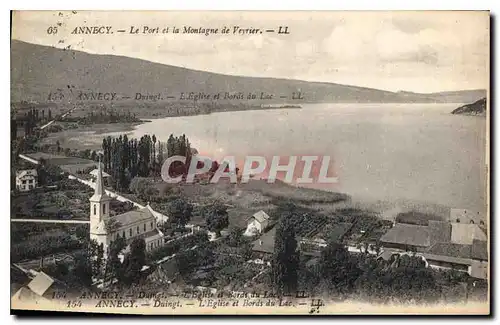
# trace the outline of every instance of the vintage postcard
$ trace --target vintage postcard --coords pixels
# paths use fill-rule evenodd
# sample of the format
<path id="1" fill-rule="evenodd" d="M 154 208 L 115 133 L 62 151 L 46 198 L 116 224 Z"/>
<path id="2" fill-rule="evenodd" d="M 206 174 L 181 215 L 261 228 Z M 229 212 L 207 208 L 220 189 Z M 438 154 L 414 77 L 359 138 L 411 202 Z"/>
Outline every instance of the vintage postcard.
<path id="1" fill-rule="evenodd" d="M 160 315 L 240 315 L 431 314 L 486 315 L 490 313 L 489 133 L 490 15 L 485 11 L 26 11 L 12 12 L 11 41 L 11 312 L 42 311 Z"/>

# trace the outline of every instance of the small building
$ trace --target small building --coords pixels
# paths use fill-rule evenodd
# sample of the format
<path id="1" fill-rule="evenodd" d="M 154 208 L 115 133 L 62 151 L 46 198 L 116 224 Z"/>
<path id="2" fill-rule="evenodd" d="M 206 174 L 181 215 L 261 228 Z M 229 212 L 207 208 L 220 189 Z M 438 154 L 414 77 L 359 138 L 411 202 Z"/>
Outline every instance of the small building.
<path id="1" fill-rule="evenodd" d="M 258 234 L 262 234 L 269 226 L 270 222 L 270 216 L 267 214 L 262 210 L 260 210 L 247 220 L 247 227 L 244 236 L 253 236 Z"/>
<path id="2" fill-rule="evenodd" d="M 428 266 L 437 269 L 451 269 L 467 273 L 472 277 L 485 280 L 487 279 L 488 266 L 488 256 L 487 235 L 481 227 L 473 223 L 453 223 L 430 220 L 427 226 L 398 223 L 384 235 L 380 240 L 384 250 L 380 256 L 386 260 L 393 255 L 397 255 L 406 254 L 405 251 L 412 250 L 419 256 L 424 258 Z"/>
<path id="3" fill-rule="evenodd" d="M 428 225 L 427 226 L 401 223 L 396 224 L 379 239 L 383 247 L 404 250 L 411 250 L 419 252 L 423 252 L 436 243 L 447 242 L 451 241 L 452 227 L 450 223 L 441 221 L 429 220 Z"/>
<path id="4" fill-rule="evenodd" d="M 16 188 L 20 191 L 29 191 L 35 188 L 36 188 L 38 175 L 36 170 L 34 169 L 29 169 L 27 170 L 21 170 L 16 172 Z"/>
<path id="5" fill-rule="evenodd" d="M 320 253 L 321 249 L 327 246 L 328 242 L 343 243 L 346 236 L 350 231 L 354 225 L 351 223 L 339 223 L 337 224 L 327 225 L 318 229 L 315 229 L 300 239 L 299 243 L 300 249 L 304 254 L 308 254 L 317 255 Z"/>
<path id="6" fill-rule="evenodd" d="M 273 227 L 272 229 L 265 233 L 259 238 L 252 243 L 252 250 L 256 253 L 262 257 L 264 257 L 274 253 L 275 240 L 276 232 L 276 227 Z"/>
<path id="7" fill-rule="evenodd" d="M 484 231 L 477 224 L 469 223 L 452 223 L 452 227 L 451 240 L 454 243 L 468 245 L 472 245 L 474 240 L 487 241 L 487 237 Z"/>
<path id="8" fill-rule="evenodd" d="M 11 300 L 13 304 L 20 303 L 29 303 L 33 304 L 50 302 L 53 291 L 54 279 L 49 276 L 43 272 L 39 272 L 27 285 L 22 287 L 12 296 Z"/>
<path id="9" fill-rule="evenodd" d="M 97 178 L 98 172 L 98 170 L 97 168 L 93 170 L 88 174 L 90 174 L 94 182 Z M 103 171 L 102 172 L 102 176 L 104 180 L 109 178 L 112 176 L 107 173 Z"/>

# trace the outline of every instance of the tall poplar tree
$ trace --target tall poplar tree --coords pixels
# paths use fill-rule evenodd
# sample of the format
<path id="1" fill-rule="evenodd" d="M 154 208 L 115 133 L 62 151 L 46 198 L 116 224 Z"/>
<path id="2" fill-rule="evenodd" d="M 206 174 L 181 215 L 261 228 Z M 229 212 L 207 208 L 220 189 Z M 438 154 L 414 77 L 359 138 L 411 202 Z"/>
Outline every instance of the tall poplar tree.
<path id="1" fill-rule="evenodd" d="M 299 254 L 297 241 L 295 237 L 295 229 L 291 221 L 285 214 L 280 220 L 276 230 L 274 253 L 272 261 L 272 277 L 276 292 L 280 295 L 291 293 L 294 293 L 297 289 L 297 273 L 299 265 Z"/>

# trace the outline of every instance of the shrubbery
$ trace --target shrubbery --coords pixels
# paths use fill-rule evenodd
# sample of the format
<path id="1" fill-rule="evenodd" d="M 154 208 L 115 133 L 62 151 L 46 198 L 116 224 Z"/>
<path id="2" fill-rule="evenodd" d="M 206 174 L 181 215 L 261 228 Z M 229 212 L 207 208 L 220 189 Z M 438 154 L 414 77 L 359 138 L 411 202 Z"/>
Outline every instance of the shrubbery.
<path id="1" fill-rule="evenodd" d="M 79 241 L 68 234 L 47 234 L 43 235 L 35 236 L 30 237 L 28 241 L 11 245 L 11 256 L 12 262 L 17 262 L 25 259 L 38 258 L 42 256 L 56 253 L 65 252 L 68 250 L 79 248 L 81 245 Z"/>
<path id="2" fill-rule="evenodd" d="M 161 247 L 149 253 L 149 258 L 151 261 L 155 261 L 171 255 L 178 252 L 182 249 L 183 250 L 187 250 L 191 248 L 196 245 L 201 245 L 208 242 L 208 237 L 206 233 L 202 232 L 199 232 L 194 234 L 177 240 L 173 240 L 169 243 L 168 243 Z"/>

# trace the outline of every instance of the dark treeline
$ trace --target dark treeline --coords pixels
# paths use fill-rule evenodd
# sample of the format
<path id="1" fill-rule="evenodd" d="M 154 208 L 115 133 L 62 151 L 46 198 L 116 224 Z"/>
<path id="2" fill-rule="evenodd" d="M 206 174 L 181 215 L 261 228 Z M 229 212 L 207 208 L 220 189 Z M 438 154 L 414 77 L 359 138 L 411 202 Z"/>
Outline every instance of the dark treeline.
<path id="1" fill-rule="evenodd" d="M 128 191 L 131 180 L 135 177 L 155 177 L 160 176 L 162 163 L 167 158 L 176 155 L 185 156 L 188 163 L 191 158 L 191 150 L 189 141 L 185 135 L 175 137 L 171 134 L 166 144 L 159 141 L 155 135 L 144 135 L 139 140 L 135 139 L 130 139 L 125 135 L 117 137 L 108 137 L 103 139 L 102 147 L 103 149 L 103 162 L 105 171 L 111 175 L 113 179 L 113 187 L 119 191 Z M 181 172 L 185 172 L 184 164 L 182 164 Z M 176 166 L 178 170 L 180 166 Z"/>
<path id="2" fill-rule="evenodd" d="M 88 112 L 86 116 L 80 117 L 67 117 L 66 120 L 68 122 L 76 122 L 85 125 L 96 124 L 119 123 L 127 123 L 140 122 L 140 119 L 137 118 L 135 113 L 132 114 L 130 111 L 122 113 L 116 111 L 111 109 L 100 109 L 102 110 Z"/>
<path id="3" fill-rule="evenodd" d="M 11 119 L 11 135 L 14 140 L 17 136 L 18 128 L 23 126 L 25 135 L 27 136 L 35 134 L 35 129 L 37 124 L 43 121 L 51 120 L 52 116 L 52 113 L 49 107 L 47 115 L 44 109 L 38 109 L 32 108 L 25 112 L 23 116 L 18 116 L 15 118 Z"/>

